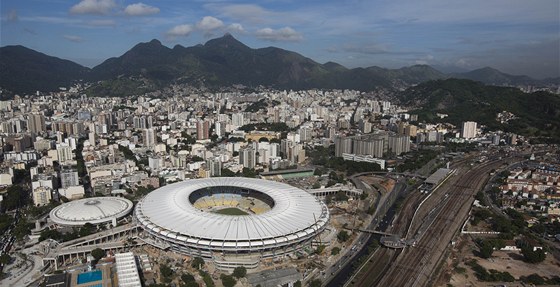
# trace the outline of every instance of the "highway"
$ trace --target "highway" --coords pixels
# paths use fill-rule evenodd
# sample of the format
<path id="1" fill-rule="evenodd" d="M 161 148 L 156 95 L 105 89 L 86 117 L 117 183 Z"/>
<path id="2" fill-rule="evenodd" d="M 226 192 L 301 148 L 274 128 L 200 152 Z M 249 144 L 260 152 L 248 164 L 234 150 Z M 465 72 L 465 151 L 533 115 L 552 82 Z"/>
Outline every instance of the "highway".
<path id="1" fill-rule="evenodd" d="M 426 222 L 424 217 L 419 216 L 411 223 L 412 231 L 408 234 L 415 234 L 420 230 L 419 239 L 415 247 L 405 248 L 396 258 L 376 286 L 429 286 L 438 265 L 450 244 L 453 237 L 465 219 L 474 200 L 474 196 L 484 185 L 489 177 L 489 171 L 501 165 L 501 159 L 481 164 L 470 169 L 460 168 L 455 179 L 445 184 L 438 190 L 440 195 L 433 198 L 437 204 L 427 205 L 431 212 L 430 216 L 431 222 Z M 426 230 L 421 230 L 422 226 Z"/>
<path id="2" fill-rule="evenodd" d="M 401 250 L 381 247 L 367 259 L 372 263 L 364 265 L 362 269 L 356 272 L 345 286 L 375 286 L 375 282 L 379 280 L 381 275 L 390 267 L 390 262 L 394 260 Z M 414 213 L 415 208 L 425 196 L 419 192 L 413 192 L 404 201 L 398 215 L 387 229 L 385 232 L 404 236 Z"/>

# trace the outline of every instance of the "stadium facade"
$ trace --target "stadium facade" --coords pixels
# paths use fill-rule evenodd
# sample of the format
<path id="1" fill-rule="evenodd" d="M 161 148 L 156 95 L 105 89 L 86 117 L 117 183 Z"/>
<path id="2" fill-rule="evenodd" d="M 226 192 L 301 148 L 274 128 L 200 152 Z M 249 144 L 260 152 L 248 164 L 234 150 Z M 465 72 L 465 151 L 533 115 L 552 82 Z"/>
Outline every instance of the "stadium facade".
<path id="1" fill-rule="evenodd" d="M 220 268 L 232 268 L 238 266 L 253 268 L 257 266 L 260 260 L 267 258 L 274 258 L 297 251 L 307 246 L 325 229 L 329 220 L 329 212 L 325 204 L 310 194 L 298 188 L 282 183 L 258 179 L 218 177 L 220 178 L 195 179 L 168 185 L 151 192 L 137 204 L 134 214 L 135 219 L 144 230 L 144 236 L 152 245 L 164 246 L 178 253 L 210 259 Z"/>

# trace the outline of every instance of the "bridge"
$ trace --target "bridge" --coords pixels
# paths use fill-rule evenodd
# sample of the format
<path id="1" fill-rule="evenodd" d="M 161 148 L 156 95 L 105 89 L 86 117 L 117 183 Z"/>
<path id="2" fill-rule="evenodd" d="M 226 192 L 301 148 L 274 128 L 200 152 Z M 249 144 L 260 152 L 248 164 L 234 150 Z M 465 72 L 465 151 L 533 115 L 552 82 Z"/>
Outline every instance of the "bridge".
<path id="1" fill-rule="evenodd" d="M 340 191 L 344 191 L 346 195 L 353 197 L 358 197 L 362 195 L 363 191 L 362 189 L 358 189 L 351 185 L 340 185 L 342 186 L 335 185 L 335 186 L 324 188 L 313 189 L 309 189 L 305 190 L 307 192 L 317 197 L 325 197 L 328 195 L 334 195 Z"/>
<path id="2" fill-rule="evenodd" d="M 372 172 L 366 172 L 358 173 L 351 176 L 354 177 L 358 177 L 368 175 L 379 175 L 377 174 L 385 175 L 389 176 L 394 175 L 409 177 L 414 177 L 424 179 L 428 178 L 427 177 L 423 175 L 419 174 L 406 172 L 402 173 L 396 172 L 378 171 L 374 171 Z"/>
<path id="3" fill-rule="evenodd" d="M 382 235 L 384 236 L 380 239 L 380 243 L 385 246 L 389 248 L 394 248 L 398 249 L 403 248 L 407 246 L 415 246 L 417 241 L 416 239 L 407 240 L 403 238 L 402 238 L 398 235 L 390 233 L 375 230 L 363 229 L 357 229 L 358 231 L 373 234 L 377 234 Z"/>
<path id="4" fill-rule="evenodd" d="M 134 223 L 130 223 L 84 237 L 59 244 L 59 243 L 53 240 L 46 241 L 43 246 L 45 255 L 43 259 L 43 266 L 53 263 L 55 270 L 58 268 L 60 262 L 63 263 L 67 260 L 71 260 L 74 258 L 82 258 L 87 256 L 94 249 L 99 248 L 105 251 L 119 251 L 134 245 L 142 245 L 147 243 L 139 239 L 138 235 L 141 231 L 140 227 Z"/>

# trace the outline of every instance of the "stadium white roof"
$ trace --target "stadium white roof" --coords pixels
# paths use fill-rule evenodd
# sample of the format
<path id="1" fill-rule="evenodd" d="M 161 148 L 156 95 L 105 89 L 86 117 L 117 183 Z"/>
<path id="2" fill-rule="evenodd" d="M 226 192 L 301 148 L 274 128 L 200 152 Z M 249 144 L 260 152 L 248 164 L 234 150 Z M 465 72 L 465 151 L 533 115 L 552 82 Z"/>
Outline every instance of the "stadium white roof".
<path id="1" fill-rule="evenodd" d="M 120 218 L 126 216 L 133 209 L 133 203 L 128 199 L 117 197 L 92 197 L 68 202 L 54 208 L 50 213 L 50 217 L 52 221 L 60 225 L 71 226 L 80 226 L 86 223 L 98 224 L 102 223 L 109 222 L 114 218 Z"/>
<path id="2" fill-rule="evenodd" d="M 144 227 L 164 236 L 188 241 L 193 240 L 200 243 L 207 240 L 209 244 L 227 241 L 235 242 L 263 240 L 281 237 L 285 240 L 291 236 L 298 237 L 316 232 L 328 222 L 328 211 L 325 205 L 313 196 L 302 190 L 286 184 L 266 180 L 234 177 L 213 178 L 189 180 L 165 186 L 150 193 L 137 205 L 135 215 Z M 190 193 L 209 187 L 236 187 L 259 191 L 271 197 L 274 201 L 274 205 L 270 211 L 256 215 L 243 215 L 237 216 L 225 215 L 203 211 L 193 206 L 189 199 Z"/>

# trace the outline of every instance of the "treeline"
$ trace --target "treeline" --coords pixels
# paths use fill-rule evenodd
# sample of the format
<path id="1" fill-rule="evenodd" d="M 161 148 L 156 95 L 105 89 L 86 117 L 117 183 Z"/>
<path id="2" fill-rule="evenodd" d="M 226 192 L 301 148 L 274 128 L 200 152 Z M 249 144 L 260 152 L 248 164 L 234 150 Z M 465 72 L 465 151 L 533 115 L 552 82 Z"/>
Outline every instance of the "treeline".
<path id="1" fill-rule="evenodd" d="M 482 266 L 478 264 L 474 259 L 466 263 L 469 267 L 470 266 L 475 273 L 475 275 L 480 281 L 491 282 L 514 282 L 515 278 L 508 272 L 501 272 L 494 269 L 487 270 Z"/>
<path id="2" fill-rule="evenodd" d="M 345 160 L 341 157 L 334 157 L 334 145 L 327 148 L 321 146 L 315 148 L 307 151 L 313 165 L 322 166 L 336 170 L 342 172 L 344 172 L 348 175 L 352 175 L 358 173 L 364 172 L 368 172 L 381 171 L 379 164 L 366 162 L 361 162 L 349 161 Z"/>
<path id="3" fill-rule="evenodd" d="M 253 123 L 244 125 L 238 129 L 243 131 L 248 132 L 255 130 L 264 131 L 285 132 L 292 130 L 292 129 L 282 122 L 280 123 L 264 123 L 260 122 L 262 123 Z"/>
<path id="4" fill-rule="evenodd" d="M 428 149 L 424 149 L 422 150 L 414 151 L 408 154 L 408 155 L 404 162 L 398 166 L 397 166 L 396 170 L 399 172 L 410 171 L 414 171 L 422 167 L 433 159 L 436 158 L 439 153 L 437 151 Z"/>
<path id="5" fill-rule="evenodd" d="M 433 123 L 438 122 L 448 122 L 458 126 L 462 122 L 472 120 L 484 125 L 491 130 L 500 130 L 528 136 L 538 137 L 539 141 L 550 142 L 560 142 L 560 97 L 551 93 L 542 91 L 531 93 L 525 93 L 517 88 L 488 86 L 478 82 L 467 80 L 449 79 L 423 83 L 402 93 L 403 103 L 410 105 L 416 104 L 420 108 L 415 111 L 421 120 Z M 497 113 L 507 111 L 513 113 L 517 118 L 501 124 L 496 119 Z M 440 119 L 436 114 L 439 113 L 449 114 L 448 118 Z"/>

